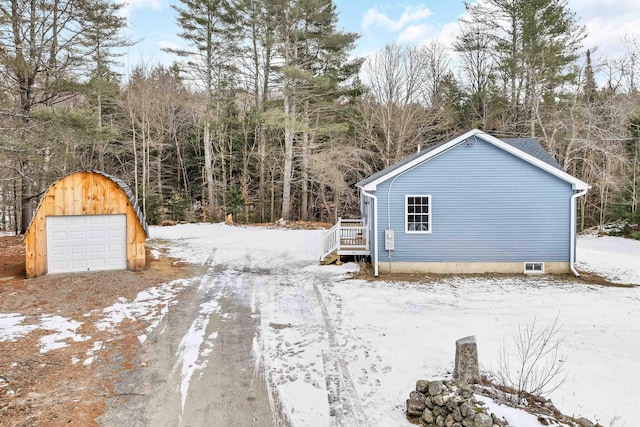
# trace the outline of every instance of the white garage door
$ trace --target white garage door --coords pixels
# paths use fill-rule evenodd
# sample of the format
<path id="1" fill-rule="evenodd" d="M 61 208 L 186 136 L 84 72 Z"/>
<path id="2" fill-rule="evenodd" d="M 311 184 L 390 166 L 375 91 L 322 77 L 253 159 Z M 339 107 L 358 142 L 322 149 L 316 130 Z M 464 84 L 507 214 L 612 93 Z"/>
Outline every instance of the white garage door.
<path id="1" fill-rule="evenodd" d="M 50 216 L 46 217 L 47 235 L 47 261 L 48 273 L 55 273 L 89 271 L 126 269 L 126 215 L 85 215 L 81 216 Z"/>

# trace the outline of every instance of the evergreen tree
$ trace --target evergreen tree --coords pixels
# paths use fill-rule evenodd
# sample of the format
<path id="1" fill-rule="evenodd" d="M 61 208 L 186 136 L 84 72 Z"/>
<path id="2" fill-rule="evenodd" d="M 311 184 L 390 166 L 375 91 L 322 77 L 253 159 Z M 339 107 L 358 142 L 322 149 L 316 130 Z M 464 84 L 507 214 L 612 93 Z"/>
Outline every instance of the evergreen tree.
<path id="1" fill-rule="evenodd" d="M 233 87 L 233 81 L 235 74 L 234 60 L 237 55 L 237 35 L 232 30 L 237 17 L 228 0 L 181 0 L 181 5 L 171 5 L 177 13 L 177 22 L 182 31 L 178 34 L 189 46 L 182 49 L 166 49 L 186 59 L 181 66 L 196 87 L 200 88 L 205 98 L 205 104 L 202 116 L 204 159 L 203 177 L 205 181 L 202 186 L 206 188 L 206 199 L 204 205 L 209 214 L 215 217 L 219 214 L 216 203 L 215 190 L 213 148 L 212 141 L 223 142 L 226 137 L 224 123 L 221 118 L 225 109 L 232 100 L 229 96 L 229 89 Z M 222 173 L 223 179 L 227 175 Z"/>
<path id="2" fill-rule="evenodd" d="M 625 222 L 625 228 L 624 232 L 639 240 L 640 240 L 640 117 L 633 117 L 629 119 L 628 130 L 631 137 L 625 144 L 625 149 L 628 160 L 627 173 L 626 181 L 622 189 L 615 213 L 616 217 Z"/>
<path id="3" fill-rule="evenodd" d="M 591 54 L 590 50 L 586 50 L 586 59 L 584 73 L 584 77 L 583 92 L 586 103 L 592 104 L 596 101 L 597 88 L 591 58 Z"/>
<path id="4" fill-rule="evenodd" d="M 135 43 L 128 37 L 123 34 L 126 24 L 126 19 L 119 14 L 124 5 L 123 3 L 114 3 L 109 0 L 81 0 L 78 4 L 80 19 L 82 30 L 80 37 L 80 44 L 84 57 L 89 59 L 86 64 L 89 80 L 85 86 L 85 91 L 95 106 L 98 131 L 93 149 L 97 153 L 99 170 L 105 170 L 105 161 L 106 147 L 113 135 L 113 128 L 103 131 L 104 115 L 114 113 L 117 97 L 119 93 L 118 75 L 113 69 L 116 59 L 124 54 L 120 49 L 131 46 Z"/>
<path id="5" fill-rule="evenodd" d="M 347 56 L 353 48 L 358 35 L 339 31 L 336 26 L 337 22 L 336 5 L 330 0 L 292 0 L 283 2 L 279 11 L 282 18 L 279 22 L 277 47 L 283 59 L 283 65 L 280 71 L 283 89 L 284 135 L 284 148 L 285 160 L 283 183 L 282 210 L 282 218 L 291 219 L 291 190 L 293 178 L 294 146 L 297 139 L 301 142 L 301 216 L 306 219 L 308 211 L 308 190 L 310 151 L 317 142 L 317 136 L 329 127 L 334 119 L 326 114 L 328 105 L 332 105 L 343 96 L 346 83 L 356 76 L 362 61 L 350 61 Z"/>
<path id="6" fill-rule="evenodd" d="M 465 4 L 470 18 L 463 22 L 467 29 L 466 34 L 479 28 L 491 37 L 491 42 L 487 48 L 496 61 L 496 69 L 503 84 L 503 90 L 510 103 L 510 116 L 505 130 L 521 134 L 527 132 L 534 136 L 536 132 L 535 123 L 543 103 L 553 103 L 562 84 L 574 82 L 575 77 L 570 68 L 577 57 L 577 52 L 585 35 L 584 28 L 578 25 L 574 13 L 568 8 L 566 0 L 489 0 L 485 2 Z"/>
<path id="7" fill-rule="evenodd" d="M 0 3 L 0 67 L 2 71 L 1 90 L 10 95 L 13 101 L 5 107 L 12 120 L 4 136 L 4 145 L 11 147 L 16 173 L 20 178 L 21 206 L 16 209 L 21 211 L 20 232 L 25 232 L 31 220 L 35 201 L 46 188 L 49 173 L 53 147 L 45 140 L 35 137 L 36 133 L 43 125 L 32 117 L 33 110 L 38 106 L 50 107 L 74 96 L 77 84 L 71 76 L 82 60 L 78 54 L 80 31 L 77 24 L 79 16 L 75 7 L 77 0 L 9 0 Z"/>

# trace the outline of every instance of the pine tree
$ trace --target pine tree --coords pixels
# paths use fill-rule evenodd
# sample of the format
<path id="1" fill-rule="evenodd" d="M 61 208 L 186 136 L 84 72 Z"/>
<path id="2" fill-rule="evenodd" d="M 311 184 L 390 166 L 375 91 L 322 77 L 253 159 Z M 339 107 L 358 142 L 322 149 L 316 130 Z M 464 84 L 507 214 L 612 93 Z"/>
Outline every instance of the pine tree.
<path id="1" fill-rule="evenodd" d="M 489 0 L 481 3 L 465 4 L 470 18 L 462 22 L 469 32 L 481 27 L 490 37 L 492 42 L 488 47 L 490 54 L 494 57 L 499 80 L 503 82 L 503 90 L 510 103 L 509 131 L 520 134 L 528 132 L 535 137 L 535 124 L 540 106 L 544 103 L 554 102 L 559 88 L 566 83 L 573 83 L 576 77 L 569 67 L 577 58 L 577 52 L 585 35 L 584 28 L 578 25 L 575 14 L 569 9 L 566 0 Z"/>
<path id="2" fill-rule="evenodd" d="M 31 219 L 35 200 L 46 188 L 52 149 L 48 141 L 35 138 L 34 129 L 42 125 L 33 119 L 32 113 L 36 106 L 50 106 L 74 96 L 77 84 L 72 77 L 72 72 L 81 62 L 78 52 L 80 33 L 77 23 L 79 18 L 74 0 L 11 0 L 0 2 L 0 67 L 3 71 L 2 89 L 15 100 L 6 110 L 13 119 L 10 128 L 6 133 L 5 144 L 10 147 L 15 158 L 13 163 L 21 182 L 21 217 L 20 232 L 25 233 Z"/>
<path id="3" fill-rule="evenodd" d="M 124 54 L 120 49 L 131 46 L 135 43 L 128 37 L 123 34 L 126 24 L 126 19 L 119 14 L 124 5 L 123 3 L 114 3 L 109 0 L 83 0 L 78 3 L 78 7 L 82 29 L 80 40 L 83 56 L 89 59 L 86 63 L 89 80 L 85 87 L 85 91 L 95 105 L 97 116 L 98 137 L 95 142 L 94 149 L 98 155 L 98 170 L 105 170 L 105 161 L 106 147 L 113 134 L 113 129 L 103 131 L 104 114 L 113 112 L 119 92 L 118 75 L 113 69 L 116 59 Z"/>
<path id="4" fill-rule="evenodd" d="M 586 59 L 584 73 L 584 77 L 583 92 L 585 101 L 592 105 L 595 101 L 597 92 L 597 87 L 596 82 L 594 77 L 594 73 L 591 58 L 591 54 L 590 50 L 586 50 Z"/>
<path id="5" fill-rule="evenodd" d="M 323 127 L 329 127 L 331 121 L 323 111 L 342 96 L 345 82 L 356 76 L 362 62 L 348 60 L 348 54 L 353 48 L 358 35 L 339 31 L 336 26 L 337 22 L 336 5 L 330 0 L 291 0 L 283 3 L 280 12 L 281 19 L 278 29 L 279 39 L 277 45 L 283 60 L 283 66 L 280 70 L 282 79 L 283 95 L 285 161 L 283 182 L 282 217 L 287 221 L 291 216 L 291 190 L 293 177 L 294 147 L 296 140 L 300 140 L 301 150 L 301 217 L 308 218 L 309 167 L 312 150 Z"/>
<path id="6" fill-rule="evenodd" d="M 205 104 L 202 116 L 204 159 L 203 172 L 207 197 L 203 204 L 209 215 L 218 216 L 213 165 L 213 140 L 220 142 L 225 139 L 224 123 L 221 119 L 224 110 L 231 101 L 229 91 L 233 86 L 233 79 L 235 75 L 234 60 L 237 55 L 237 35 L 231 31 L 236 20 L 234 10 L 227 0 L 181 0 L 181 6 L 171 5 L 177 13 L 177 22 L 182 31 L 179 35 L 189 46 L 182 49 L 166 49 L 185 59 L 181 66 L 194 85 L 200 88 L 205 98 Z M 223 170 L 221 174 L 223 180 L 226 175 Z M 224 189 L 220 194 L 224 195 Z"/>

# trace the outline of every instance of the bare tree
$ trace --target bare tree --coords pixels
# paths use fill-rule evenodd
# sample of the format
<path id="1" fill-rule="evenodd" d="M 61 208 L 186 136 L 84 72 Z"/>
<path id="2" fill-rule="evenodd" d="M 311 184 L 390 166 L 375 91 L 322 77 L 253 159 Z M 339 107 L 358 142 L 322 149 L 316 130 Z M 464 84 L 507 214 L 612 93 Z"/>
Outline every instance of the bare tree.
<path id="1" fill-rule="evenodd" d="M 552 323 L 541 328 L 536 323 L 536 319 L 527 325 L 518 324 L 517 330 L 512 337 L 512 342 L 503 344 L 500 351 L 497 370 L 494 374 L 499 384 L 504 387 L 505 397 L 517 404 L 521 404 L 528 395 L 545 396 L 557 389 L 566 379 L 564 363 L 568 357 L 561 352 L 561 348 L 564 338 L 561 334 L 561 326 L 558 322 L 560 316 L 556 316 Z"/>

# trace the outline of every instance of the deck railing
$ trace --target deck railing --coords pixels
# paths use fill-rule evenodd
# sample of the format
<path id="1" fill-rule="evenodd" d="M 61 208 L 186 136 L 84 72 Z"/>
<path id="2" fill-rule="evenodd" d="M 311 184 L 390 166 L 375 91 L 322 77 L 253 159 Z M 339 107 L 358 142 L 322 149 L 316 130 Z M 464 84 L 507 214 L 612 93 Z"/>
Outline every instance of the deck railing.
<path id="1" fill-rule="evenodd" d="M 340 221 L 327 230 L 322 232 L 321 241 L 322 247 L 322 251 L 320 259 L 322 260 L 334 251 L 338 249 L 340 241 Z"/>
<path id="2" fill-rule="evenodd" d="M 339 219 L 340 229 L 340 244 L 339 249 L 343 249 L 347 250 L 352 249 L 359 249 L 368 248 L 368 234 L 363 219 Z"/>
<path id="3" fill-rule="evenodd" d="M 342 250 L 346 251 L 369 250 L 369 236 L 367 228 L 362 219 L 345 219 L 339 218 L 337 223 L 329 229 L 323 232 L 321 238 L 322 250 L 321 259 L 323 259 L 328 255 L 337 250 L 338 254 Z"/>

